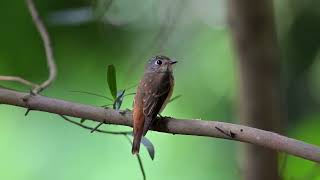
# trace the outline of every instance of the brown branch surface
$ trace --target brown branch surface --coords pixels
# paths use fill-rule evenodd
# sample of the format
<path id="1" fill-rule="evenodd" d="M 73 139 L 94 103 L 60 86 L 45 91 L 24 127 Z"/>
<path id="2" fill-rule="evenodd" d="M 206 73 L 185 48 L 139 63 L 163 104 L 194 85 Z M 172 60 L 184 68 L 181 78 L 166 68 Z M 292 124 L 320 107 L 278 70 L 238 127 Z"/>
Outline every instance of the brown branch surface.
<path id="1" fill-rule="evenodd" d="M 196 120 L 165 118 L 155 124 L 152 130 L 160 132 L 175 134 L 201 136 L 229 139 L 253 144 L 265 147 L 274 150 L 283 152 L 320 163 L 320 147 L 297 140 L 283 136 L 279 134 L 246 126 L 216 121 Z M 6 89 L 0 88 L 0 103 L 27 108 L 34 110 L 47 112 L 81 118 L 90 119 L 99 122 L 104 122 L 108 124 L 112 124 L 128 126 L 132 127 L 131 111 L 127 111 L 120 113 L 112 109 L 107 109 L 60 100 L 37 95 L 27 99 L 27 102 L 24 97 L 29 94 Z M 221 133 L 222 129 L 225 133 Z"/>
<path id="2" fill-rule="evenodd" d="M 50 37 L 45 26 L 44 25 L 42 21 L 34 4 L 33 0 L 26 0 L 26 2 L 34 23 L 41 37 L 44 44 L 45 52 L 46 54 L 47 64 L 49 71 L 49 75 L 48 79 L 34 89 L 33 88 L 33 93 L 36 94 L 40 92 L 52 84 L 52 83 L 55 79 L 57 74 L 56 66 L 53 54 Z"/>

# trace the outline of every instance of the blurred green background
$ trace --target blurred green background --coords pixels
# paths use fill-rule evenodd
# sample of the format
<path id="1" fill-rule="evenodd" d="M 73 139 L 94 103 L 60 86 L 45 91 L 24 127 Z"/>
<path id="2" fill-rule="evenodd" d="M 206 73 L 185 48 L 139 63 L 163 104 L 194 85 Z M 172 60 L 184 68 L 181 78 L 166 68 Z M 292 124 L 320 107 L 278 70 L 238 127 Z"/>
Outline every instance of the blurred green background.
<path id="1" fill-rule="evenodd" d="M 162 54 L 179 60 L 175 68 L 176 85 L 174 95 L 183 95 L 179 99 L 169 104 L 162 114 L 179 118 L 209 119 L 237 123 L 237 83 L 236 62 L 225 18 L 225 2 L 221 0 L 197 0 L 132 1 L 118 0 L 74 1 L 35 0 L 35 3 L 48 28 L 51 37 L 58 70 L 58 77 L 53 86 L 42 93 L 47 96 L 97 106 L 106 104 L 104 99 L 82 94 L 69 92 L 73 90 L 93 92 L 110 96 L 107 86 L 106 73 L 108 64 L 114 64 L 117 69 L 118 87 L 127 88 L 138 83 L 143 71 L 144 65 L 151 56 Z M 28 117 L 24 117 L 25 109 L 0 104 L 0 179 L 16 180 L 57 179 L 89 179 L 93 180 L 112 179 L 142 179 L 137 160 L 131 153 L 131 147 L 124 137 L 93 133 L 66 122 L 55 114 L 31 111 Z M 320 53 L 320 2 L 316 0 L 280 0 L 275 2 L 277 28 L 282 60 L 287 116 L 286 135 L 311 143 L 320 145 Z M 156 147 L 156 156 L 153 162 L 143 147 L 141 154 L 148 179 L 182 179 L 186 180 L 197 179 L 238 179 L 240 174 L 238 166 L 237 147 L 241 143 L 218 139 L 164 134 L 150 131 L 148 137 Z M 34 82 L 40 82 L 46 79 L 48 73 L 41 39 L 32 22 L 24 1 L 0 1 L 0 75 L 18 75 Z M 320 174 L 311 162 L 290 156 L 283 167 L 283 156 L 279 160 L 282 174 L 285 179 L 304 179 L 315 174 L 314 179 L 320 179 Z M 0 82 L 4 86 L 28 92 L 28 88 L 12 82 Z M 133 96 L 124 100 L 123 108 L 132 108 Z M 109 125 L 103 128 L 110 130 L 130 130 L 130 128 Z M 96 125 L 91 122 L 86 122 L 87 125 Z"/>

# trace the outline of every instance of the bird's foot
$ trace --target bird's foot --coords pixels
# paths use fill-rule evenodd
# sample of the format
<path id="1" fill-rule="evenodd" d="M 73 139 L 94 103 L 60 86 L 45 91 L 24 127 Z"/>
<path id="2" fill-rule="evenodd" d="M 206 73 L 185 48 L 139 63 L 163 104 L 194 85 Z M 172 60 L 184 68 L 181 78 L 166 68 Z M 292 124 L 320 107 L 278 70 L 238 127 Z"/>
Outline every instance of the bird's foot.
<path id="1" fill-rule="evenodd" d="M 166 119 L 171 118 L 173 117 L 167 116 L 163 116 L 160 114 L 158 114 L 159 118 L 162 119 Z"/>

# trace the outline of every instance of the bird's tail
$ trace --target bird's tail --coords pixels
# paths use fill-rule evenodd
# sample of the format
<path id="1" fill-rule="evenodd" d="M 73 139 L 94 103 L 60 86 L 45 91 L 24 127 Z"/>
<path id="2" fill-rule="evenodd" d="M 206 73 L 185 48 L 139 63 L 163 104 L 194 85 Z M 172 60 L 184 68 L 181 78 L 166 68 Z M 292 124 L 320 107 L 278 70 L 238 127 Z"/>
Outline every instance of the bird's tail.
<path id="1" fill-rule="evenodd" d="M 134 135 L 132 147 L 132 154 L 134 155 L 139 153 L 140 148 L 140 144 L 142 136 L 142 133 L 138 132 L 134 132 Z"/>

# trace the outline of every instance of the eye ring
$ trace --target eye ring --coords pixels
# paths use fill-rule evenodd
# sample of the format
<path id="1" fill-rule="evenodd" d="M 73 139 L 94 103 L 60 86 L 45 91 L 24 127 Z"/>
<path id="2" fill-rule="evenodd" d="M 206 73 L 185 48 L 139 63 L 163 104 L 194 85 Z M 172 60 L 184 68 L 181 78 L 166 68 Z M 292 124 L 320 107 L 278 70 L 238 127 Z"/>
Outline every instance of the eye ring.
<path id="1" fill-rule="evenodd" d="M 162 61 L 161 60 L 157 60 L 155 63 L 158 65 L 161 65 L 162 63 Z"/>

